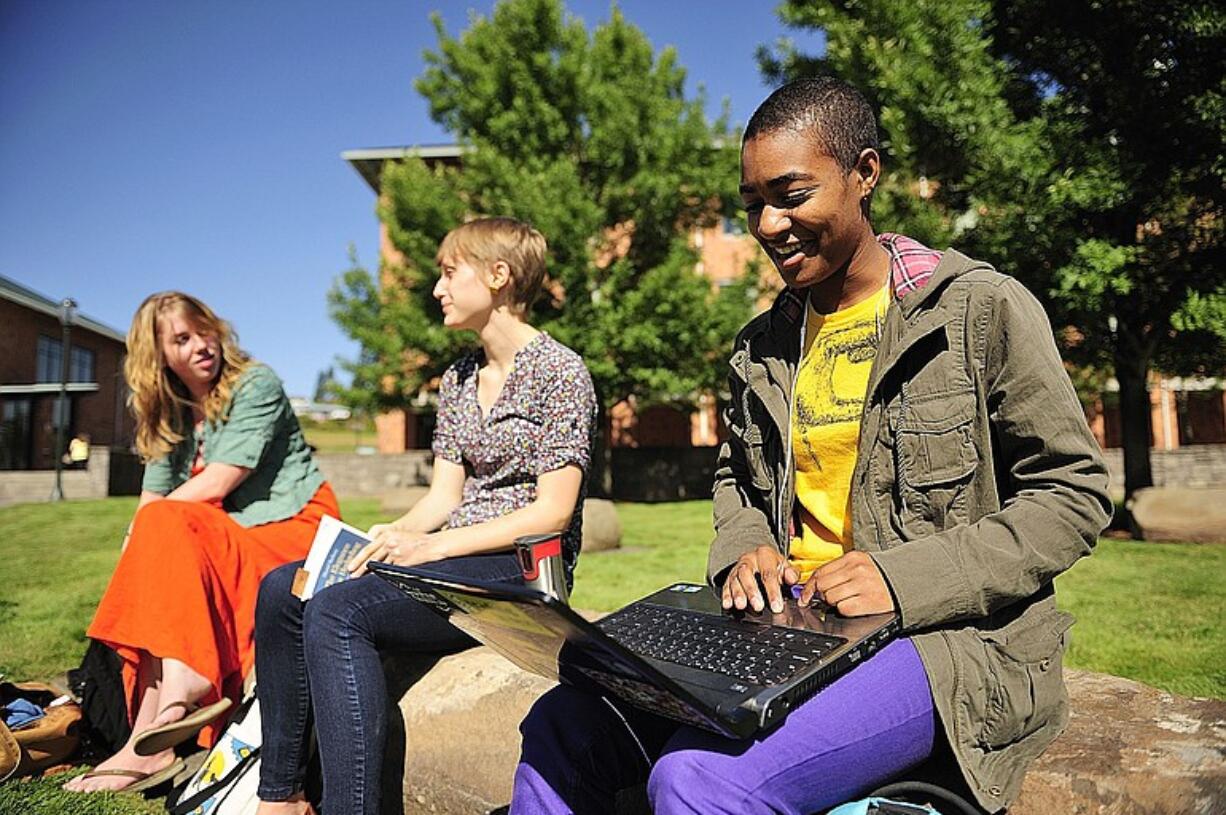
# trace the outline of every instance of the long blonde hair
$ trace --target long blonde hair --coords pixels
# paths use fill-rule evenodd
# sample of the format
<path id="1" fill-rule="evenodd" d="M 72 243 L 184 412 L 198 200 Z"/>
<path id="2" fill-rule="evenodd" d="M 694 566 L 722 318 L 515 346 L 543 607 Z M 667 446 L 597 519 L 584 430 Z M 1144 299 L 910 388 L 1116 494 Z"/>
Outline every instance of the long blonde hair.
<path id="1" fill-rule="evenodd" d="M 237 346 L 237 336 L 231 327 L 199 299 L 176 290 L 151 294 L 137 310 L 127 336 L 127 353 L 124 370 L 130 392 L 129 405 L 136 419 L 136 447 L 145 462 L 165 457 L 187 434 L 191 424 L 191 408 L 199 408 L 209 422 L 224 421 L 232 393 L 240 376 L 252 364 L 249 356 Z M 217 337 L 221 351 L 221 368 L 208 395 L 200 405 L 195 402 L 183 382 L 167 366 L 161 348 L 160 337 L 163 318 L 172 313 L 181 314 L 200 331 Z"/>

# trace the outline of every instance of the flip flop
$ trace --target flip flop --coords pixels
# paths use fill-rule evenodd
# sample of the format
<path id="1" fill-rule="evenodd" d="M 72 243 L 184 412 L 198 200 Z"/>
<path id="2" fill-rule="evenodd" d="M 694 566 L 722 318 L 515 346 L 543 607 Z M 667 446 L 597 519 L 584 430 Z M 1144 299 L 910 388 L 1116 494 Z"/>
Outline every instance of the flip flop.
<path id="1" fill-rule="evenodd" d="M 115 769 L 86 772 L 81 778 L 92 778 L 114 776 L 133 778 L 133 783 L 116 791 L 120 792 L 135 793 L 147 791 L 173 779 L 185 766 L 183 759 L 176 757 L 172 763 L 166 767 L 153 773 L 127 769 Z"/>
<path id="2" fill-rule="evenodd" d="M 215 720 L 231 707 L 232 701 L 224 696 L 219 701 L 207 706 L 197 708 L 186 702 L 175 702 L 166 707 L 183 706 L 188 710 L 187 715 L 175 722 L 145 730 L 134 738 L 133 749 L 136 754 L 142 756 L 149 756 L 174 747 L 192 737 L 201 729 Z"/>

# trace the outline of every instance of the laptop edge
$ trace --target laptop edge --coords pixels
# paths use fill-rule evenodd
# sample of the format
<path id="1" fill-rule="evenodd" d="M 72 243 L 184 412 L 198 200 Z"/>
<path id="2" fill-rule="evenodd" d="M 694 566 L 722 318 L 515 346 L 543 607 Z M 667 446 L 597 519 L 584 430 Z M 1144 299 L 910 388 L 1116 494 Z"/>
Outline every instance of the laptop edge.
<path id="1" fill-rule="evenodd" d="M 736 615 L 751 623 L 814 631 L 847 640 L 842 645 L 782 683 L 772 686 L 741 684 L 729 677 L 650 658 L 626 648 L 565 604 L 548 595 L 517 584 L 460 578 L 419 567 L 402 567 L 372 561 L 368 568 L 412 597 L 447 617 L 452 623 L 528 672 L 616 696 L 627 702 L 732 738 L 744 738 L 778 723 L 791 710 L 884 645 L 899 632 L 897 614 L 847 618 L 800 606 L 791 600 L 782 614 Z M 713 593 L 703 585 L 679 583 L 660 590 L 629 605 L 655 604 L 718 616 L 725 615 Z M 544 621 L 540 612 L 527 613 L 560 644 L 552 654 L 542 654 L 530 636 L 516 634 L 515 629 L 527 630 L 523 620 L 488 623 L 479 618 L 491 600 L 547 611 Z M 494 625 L 501 633 L 495 636 L 488 635 L 486 625 Z M 665 697 L 671 697 L 679 707 L 673 708 Z M 722 687 L 711 678 L 725 680 Z"/>

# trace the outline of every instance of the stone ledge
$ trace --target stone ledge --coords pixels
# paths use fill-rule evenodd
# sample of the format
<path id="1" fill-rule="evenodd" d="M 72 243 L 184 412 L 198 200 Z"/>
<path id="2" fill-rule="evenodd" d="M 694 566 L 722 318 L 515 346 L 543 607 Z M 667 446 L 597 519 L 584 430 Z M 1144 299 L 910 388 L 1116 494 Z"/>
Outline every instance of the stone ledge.
<path id="1" fill-rule="evenodd" d="M 1150 487 L 1136 491 L 1129 505 L 1134 532 L 1139 538 L 1149 541 L 1170 541 L 1206 543 L 1226 543 L 1226 487 L 1210 488 L 1174 487 Z"/>
<path id="2" fill-rule="evenodd" d="M 1026 779 L 1018 802 L 1010 810 L 1010 815 L 1052 815 L 1056 813 L 1091 813 L 1098 815 L 1140 815 L 1144 813 L 1226 813 L 1226 701 L 1175 696 L 1135 681 L 1104 674 L 1067 670 L 1066 674 L 1073 708 L 1068 728 L 1033 766 Z"/>
<path id="3" fill-rule="evenodd" d="M 1175 696 L 1131 680 L 1070 669 L 1067 673 L 1073 711 L 1068 729 L 1030 769 L 1020 799 L 1009 809 L 1010 815 L 1053 815 L 1060 812 L 1087 815 L 1153 815 L 1226 812 L 1226 702 Z M 512 774 L 519 755 L 518 724 L 536 699 L 553 684 L 520 670 L 488 648 L 478 648 L 436 660 L 392 661 L 388 669 L 407 688 L 399 703 L 406 734 L 404 756 L 404 812 L 484 813 L 509 801 Z"/>

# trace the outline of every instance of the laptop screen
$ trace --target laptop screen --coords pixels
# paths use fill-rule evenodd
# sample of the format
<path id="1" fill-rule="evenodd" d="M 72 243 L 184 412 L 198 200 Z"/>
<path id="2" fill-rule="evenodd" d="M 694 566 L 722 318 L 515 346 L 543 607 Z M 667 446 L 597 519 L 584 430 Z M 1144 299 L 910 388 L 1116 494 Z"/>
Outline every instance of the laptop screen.
<path id="1" fill-rule="evenodd" d="M 427 575 L 422 571 L 372 564 L 372 569 L 413 598 L 447 616 L 450 623 L 525 670 L 599 694 L 610 694 L 637 706 L 717 732 L 725 730 L 714 718 L 688 702 L 685 693 L 656 671 L 605 640 L 604 635 L 562 604 L 552 607 L 539 593 L 514 584 L 481 585 L 474 582 L 457 588 L 445 575 Z"/>

